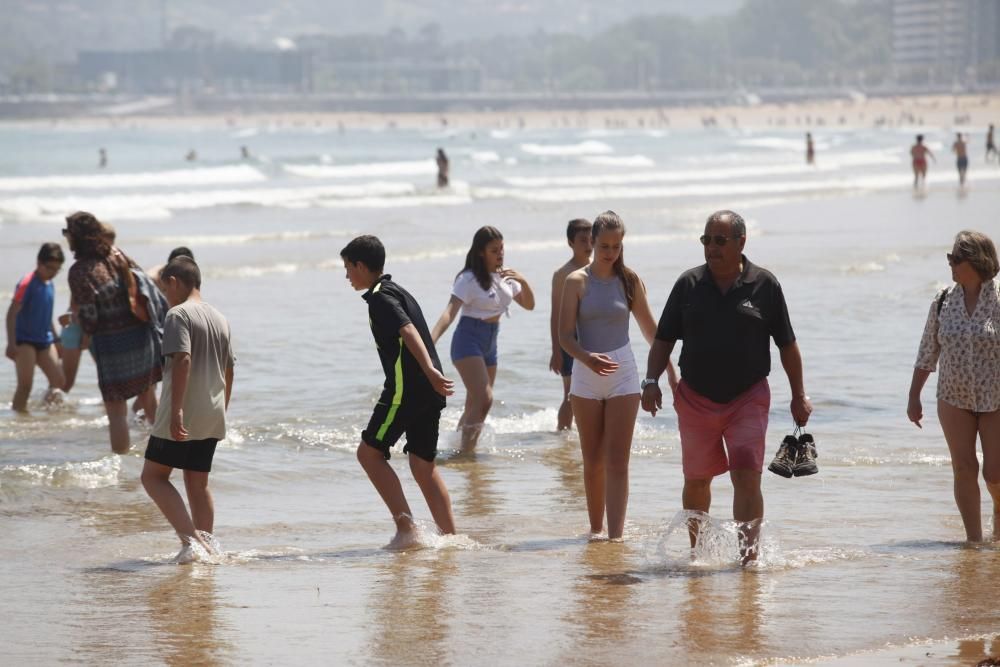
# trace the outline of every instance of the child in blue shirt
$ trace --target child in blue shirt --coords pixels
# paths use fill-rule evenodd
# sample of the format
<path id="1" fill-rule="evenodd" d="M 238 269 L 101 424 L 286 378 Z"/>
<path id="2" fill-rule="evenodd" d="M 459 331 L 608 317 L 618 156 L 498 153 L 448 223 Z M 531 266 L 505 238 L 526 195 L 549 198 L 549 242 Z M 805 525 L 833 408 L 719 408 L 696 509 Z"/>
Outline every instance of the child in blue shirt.
<path id="1" fill-rule="evenodd" d="M 7 345 L 5 354 L 16 364 L 17 385 L 12 403 L 14 411 L 26 412 L 36 366 L 40 367 L 51 385 L 45 400 L 52 400 L 55 390 L 62 390 L 65 383 L 54 344 L 59 345 L 53 322 L 54 290 L 53 279 L 60 270 L 65 260 L 60 245 L 55 243 L 44 243 L 38 253 L 36 269 L 25 276 L 17 283 L 13 299 L 6 316 Z"/>

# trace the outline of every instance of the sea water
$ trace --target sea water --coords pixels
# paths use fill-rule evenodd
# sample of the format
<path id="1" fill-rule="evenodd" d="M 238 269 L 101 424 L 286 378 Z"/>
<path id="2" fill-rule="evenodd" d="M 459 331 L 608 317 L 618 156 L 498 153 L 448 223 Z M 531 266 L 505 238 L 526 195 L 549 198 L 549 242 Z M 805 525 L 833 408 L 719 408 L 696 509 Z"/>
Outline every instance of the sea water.
<path id="1" fill-rule="evenodd" d="M 12 662 L 457 664 L 742 664 L 840 657 L 931 640 L 973 638 L 985 653 L 1000 630 L 995 584 L 1000 578 L 1000 550 L 967 545 L 952 497 L 949 458 L 936 418 L 933 379 L 925 390 L 923 430 L 905 417 L 907 390 L 919 338 L 933 295 L 951 279 L 944 255 L 960 228 L 999 234 L 1000 167 L 973 161 L 965 191 L 941 150 L 926 191 L 913 195 L 907 153 L 910 131 L 845 128 L 816 132 L 817 165 L 804 164 L 804 138 L 794 131 L 392 130 L 200 126 L 198 128 L 0 128 L 0 295 L 6 303 L 43 242 L 60 241 L 64 215 L 83 208 L 116 226 L 119 246 L 143 266 L 159 265 L 177 244 L 191 247 L 204 273 L 203 297 L 229 317 L 238 358 L 228 437 L 218 448 L 212 478 L 223 557 L 191 566 L 171 565 L 177 539 L 138 483 L 146 429 L 133 425 L 133 453 L 112 456 L 93 363 L 85 356 L 77 385 L 58 409 L 43 408 L 44 377 L 37 373 L 30 416 L 0 412 L 0 592 L 5 658 Z M 764 471 L 765 518 L 759 562 L 741 568 L 728 479 L 719 477 L 700 543 L 692 550 L 681 505 L 680 447 L 674 411 L 639 416 L 632 449 L 630 503 L 623 543 L 589 540 L 578 437 L 554 431 L 561 381 L 548 371 L 550 276 L 568 257 L 565 222 L 613 209 L 626 221 L 625 259 L 644 281 L 657 315 L 679 273 L 704 261 L 698 238 L 708 214 L 721 207 L 738 210 L 748 221 L 747 257 L 776 274 L 785 292 L 815 410 L 808 429 L 818 441 L 819 475 L 785 480 Z M 524 274 L 537 295 L 534 313 L 515 308 L 502 320 L 495 402 L 475 456 L 455 457 L 464 390 L 448 357 L 449 330 L 438 351 L 457 389 L 443 416 L 440 460 L 460 536 L 438 536 L 397 445 L 393 460 L 423 533 L 418 549 L 387 551 L 393 523 L 353 456 L 383 380 L 362 301 L 345 278 L 339 251 L 355 234 L 376 233 L 388 248 L 386 271 L 415 295 L 431 323 L 441 313 L 476 228 L 493 224 L 505 234 L 506 264 Z M 791 427 L 789 385 L 773 349 L 768 460 Z M 451 157 L 452 187 L 435 189 L 434 150 L 442 145 Z M 56 314 L 67 307 L 69 260 L 56 281 Z M 0 399 L 8 401 L 14 390 L 14 364 L 0 367 Z M 631 340 L 641 369 L 649 348 L 634 325 Z M 949 139 L 949 128 L 923 128 L 934 146 Z M 95 166 L 99 146 L 108 151 L 108 167 Z"/>

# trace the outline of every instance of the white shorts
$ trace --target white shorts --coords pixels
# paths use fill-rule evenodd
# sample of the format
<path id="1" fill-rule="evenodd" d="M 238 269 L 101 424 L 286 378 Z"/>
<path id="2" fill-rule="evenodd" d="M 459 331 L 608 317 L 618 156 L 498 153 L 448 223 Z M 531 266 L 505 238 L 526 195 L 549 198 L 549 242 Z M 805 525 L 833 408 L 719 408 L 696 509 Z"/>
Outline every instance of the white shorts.
<path id="1" fill-rule="evenodd" d="M 619 364 L 618 369 L 612 374 L 605 376 L 599 375 L 577 360 L 574 364 L 571 377 L 570 394 L 579 398 L 599 400 L 640 393 L 640 381 L 633 352 L 629 344 L 604 354 Z"/>

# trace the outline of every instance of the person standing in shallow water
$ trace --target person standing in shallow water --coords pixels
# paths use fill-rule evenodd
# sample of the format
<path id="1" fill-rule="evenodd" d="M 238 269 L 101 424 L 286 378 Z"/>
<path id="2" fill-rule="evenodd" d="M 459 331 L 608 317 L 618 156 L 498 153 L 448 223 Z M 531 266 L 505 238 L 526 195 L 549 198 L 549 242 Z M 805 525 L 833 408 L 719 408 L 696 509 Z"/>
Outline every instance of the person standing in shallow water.
<path id="1" fill-rule="evenodd" d="M 559 339 L 559 324 L 560 310 L 563 288 L 567 277 L 573 272 L 582 268 L 588 264 L 593 250 L 593 242 L 590 221 L 583 219 L 574 219 L 568 223 L 567 230 L 568 244 L 573 253 L 572 257 L 553 274 L 551 296 L 550 334 L 552 349 L 549 365 L 551 371 L 561 376 L 563 383 L 563 400 L 558 410 L 557 419 L 557 430 L 562 431 L 572 428 L 573 418 L 572 407 L 569 395 L 571 377 L 573 365 L 573 357 L 560 346 Z"/>
<path id="2" fill-rule="evenodd" d="M 439 148 L 438 147 L 436 156 L 437 174 L 437 186 L 440 188 L 448 187 L 449 183 L 449 175 L 450 165 L 449 160 L 443 149 Z"/>
<path id="3" fill-rule="evenodd" d="M 673 395 L 680 434 L 684 480 L 683 509 L 709 512 L 712 479 L 728 471 L 734 488 L 733 519 L 742 523 L 740 556 L 744 564 L 757 558 L 759 525 L 764 513 L 761 479 L 771 394 L 767 379 L 771 368 L 770 339 L 776 343 L 792 392 L 790 409 L 794 424 L 805 426 L 813 409 L 804 388 L 801 356 L 790 322 L 782 288 L 772 273 L 751 263 L 742 252 L 746 243 L 746 224 L 734 211 L 722 210 L 709 215 L 701 241 L 706 263 L 680 275 L 665 305 L 649 355 L 641 407 L 654 415 L 662 408 L 662 393 L 656 381 L 667 366 L 676 340 L 684 340 L 679 363 L 682 376 Z M 692 527 L 692 547 L 697 539 L 697 527 Z"/>
<path id="4" fill-rule="evenodd" d="M 807 164 L 812 165 L 815 163 L 815 151 L 813 139 L 811 133 L 806 133 L 806 160 Z"/>
<path id="5" fill-rule="evenodd" d="M 595 219 L 592 229 L 594 259 L 589 265 L 570 274 L 564 284 L 559 316 L 559 343 L 575 360 L 572 371 L 570 398 L 580 437 L 591 538 L 602 535 L 606 512 L 609 540 L 620 540 L 623 535 L 629 488 L 628 470 L 631 444 L 640 401 L 640 385 L 635 359 L 629 341 L 629 315 L 634 317 L 647 341 L 652 343 L 657 326 L 648 304 L 645 286 L 636 273 L 625 265 L 623 254 L 624 224 L 617 214 L 607 210 Z M 667 373 L 673 379 L 673 370 L 670 366 Z"/>
<path id="6" fill-rule="evenodd" d="M 951 150 L 956 154 L 956 165 L 959 176 L 960 186 L 964 187 L 966 179 L 966 174 L 968 166 L 967 145 L 961 133 L 956 133 L 956 137 Z"/>
<path id="7" fill-rule="evenodd" d="M 99 386 L 109 422 L 109 433 L 112 450 L 120 455 L 130 449 L 127 400 L 140 395 L 148 415 L 156 412 L 155 384 L 162 380 L 162 367 L 152 327 L 137 318 L 131 309 L 127 275 L 134 264 L 107 240 L 105 227 L 89 212 L 77 212 L 67 217 L 67 226 L 63 231 L 76 260 L 69 270 L 69 283 L 72 301 L 77 309 L 76 318 L 84 333 L 91 336 L 91 351 L 97 366 Z"/>
<path id="8" fill-rule="evenodd" d="M 914 190 L 918 189 L 920 185 L 925 185 L 928 164 L 927 161 L 928 156 L 932 159 L 936 159 L 930 149 L 924 145 L 924 135 L 916 135 L 916 143 L 912 146 L 910 151 L 912 160 L 912 166 L 914 174 Z"/>
<path id="9" fill-rule="evenodd" d="M 969 542 L 983 540 L 979 481 L 979 463 L 976 452 L 977 435 L 981 443 L 983 477 L 993 502 L 993 540 L 1000 540 L 1000 333 L 997 326 L 1000 321 L 1000 281 L 996 278 L 1000 267 L 994 243 L 984 233 L 963 231 L 956 235 L 952 251 L 946 255 L 954 284 L 938 294 L 929 310 L 910 386 L 907 416 L 918 428 L 923 417 L 920 393 L 930 374 L 939 366 L 937 389 L 937 409 L 939 421 L 950 453 L 954 477 L 954 495 Z"/>
<path id="10" fill-rule="evenodd" d="M 398 531 L 389 546 L 396 549 L 411 546 L 417 539 L 413 517 L 398 477 L 389 463 L 391 447 L 405 434 L 410 468 L 438 528 L 445 534 L 455 534 L 450 496 L 435 463 L 439 433 L 440 414 L 453 390 L 453 382 L 445 377 L 420 307 L 410 294 L 384 273 L 385 248 L 376 236 L 364 235 L 354 239 L 340 251 L 347 277 L 354 290 L 364 291 L 363 297 L 368 305 L 369 322 L 386 378 L 382 394 L 363 433 L 356 457 L 392 515 Z"/>
<path id="11" fill-rule="evenodd" d="M 161 273 L 165 296 L 171 307 L 165 318 L 162 354 L 168 359 L 161 398 L 157 410 L 155 423 L 147 445 L 141 480 L 144 488 L 176 532 L 181 542 L 181 550 L 175 558 L 177 563 L 188 563 L 200 557 L 194 546 L 197 542 L 211 555 L 219 555 L 220 547 L 214 537 L 215 506 L 208 482 L 217 443 L 226 437 L 226 416 L 233 388 L 235 359 L 229 323 L 221 313 L 201 299 L 201 271 L 191 257 L 183 256 L 170 261 Z M 175 469 L 183 470 L 184 485 L 190 506 L 190 513 L 169 478 Z"/>
<path id="12" fill-rule="evenodd" d="M 533 310 L 535 305 L 534 293 L 526 280 L 518 271 L 504 267 L 504 240 L 500 230 L 486 225 L 476 232 L 463 269 L 456 277 L 448 304 L 432 330 L 432 339 L 436 343 L 461 310 L 461 317 L 451 340 L 451 359 L 461 377 L 466 390 L 466 401 L 458 426 L 461 433 L 461 451 L 468 452 L 475 448 L 493 401 L 493 389 L 498 365 L 498 338 L 500 317 L 507 312 L 511 303 L 516 303 L 527 310 Z"/>

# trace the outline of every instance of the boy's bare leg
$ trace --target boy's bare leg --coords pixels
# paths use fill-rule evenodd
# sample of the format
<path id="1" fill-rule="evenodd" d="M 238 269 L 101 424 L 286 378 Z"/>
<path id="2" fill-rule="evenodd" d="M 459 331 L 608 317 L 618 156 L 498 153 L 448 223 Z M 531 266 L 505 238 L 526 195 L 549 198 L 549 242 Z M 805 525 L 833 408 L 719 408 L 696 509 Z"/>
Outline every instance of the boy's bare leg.
<path id="1" fill-rule="evenodd" d="M 562 377 L 563 387 L 563 401 L 558 411 L 557 424 L 557 431 L 568 430 L 572 428 L 573 420 L 573 415 L 572 406 L 569 395 L 571 377 Z"/>
<path id="2" fill-rule="evenodd" d="M 183 474 L 186 492 L 190 508 L 191 518 L 195 529 L 209 533 L 214 533 L 214 499 L 208 485 L 209 473 L 196 471 L 184 470 Z"/>
<path id="3" fill-rule="evenodd" d="M 11 406 L 14 411 L 21 412 L 27 412 L 27 406 L 32 387 L 37 356 L 35 347 L 28 344 L 16 345 L 16 356 L 15 360 L 17 384 Z"/>
<path id="4" fill-rule="evenodd" d="M 46 376 L 49 383 L 50 392 L 52 389 L 64 390 L 66 382 L 62 367 L 56 354 L 55 345 L 50 345 L 46 350 L 37 352 L 37 364 Z"/>
<path id="5" fill-rule="evenodd" d="M 131 447 L 130 442 L 129 426 L 127 415 L 128 409 L 126 400 L 120 400 L 118 401 L 105 401 L 106 412 L 109 420 L 109 434 L 112 449 L 114 453 L 121 454 L 127 453 Z"/>
<path id="6" fill-rule="evenodd" d="M 411 471 L 422 492 L 432 516 L 439 529 L 445 534 L 455 534 L 455 529 L 450 497 L 440 473 L 433 462 L 429 462 L 411 453 L 409 459 Z"/>
<path id="7" fill-rule="evenodd" d="M 389 510 L 396 524 L 398 533 L 412 533 L 414 529 L 411 510 L 407 502 L 397 475 L 381 451 L 361 441 L 357 451 L 357 458 L 370 480 Z"/>
<path id="8" fill-rule="evenodd" d="M 169 479 L 174 468 L 146 460 L 141 475 L 141 481 L 145 490 L 177 533 L 183 545 L 185 537 L 195 539 L 195 527 L 180 495 Z M 121 402 L 124 408 L 125 403 Z"/>

